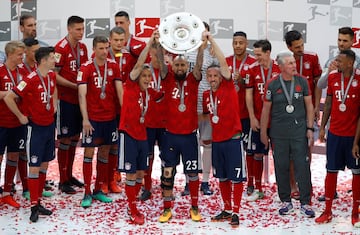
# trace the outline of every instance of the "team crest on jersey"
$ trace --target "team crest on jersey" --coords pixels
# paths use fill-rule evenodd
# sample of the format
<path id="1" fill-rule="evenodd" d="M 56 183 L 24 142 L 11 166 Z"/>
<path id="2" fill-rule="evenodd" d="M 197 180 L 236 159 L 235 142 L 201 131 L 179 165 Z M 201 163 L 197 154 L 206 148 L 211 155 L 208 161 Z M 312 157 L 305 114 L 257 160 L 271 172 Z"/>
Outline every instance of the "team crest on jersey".
<path id="1" fill-rule="evenodd" d="M 56 63 L 59 63 L 61 58 L 61 54 L 56 52 L 54 55 L 54 56 Z"/>
<path id="2" fill-rule="evenodd" d="M 85 141 L 88 145 L 89 144 L 92 142 L 92 137 L 91 136 L 87 136 L 86 138 L 85 136 Z"/>
<path id="3" fill-rule="evenodd" d="M 247 73 L 245 78 L 244 79 L 243 77 L 245 84 L 249 84 L 250 80 L 250 75 L 248 74 Z"/>
<path id="4" fill-rule="evenodd" d="M 32 164 L 33 163 L 34 164 L 38 162 L 38 156 L 34 155 L 32 155 L 30 160 Z"/>
<path id="5" fill-rule="evenodd" d="M 68 127 L 62 127 L 61 130 L 62 134 L 66 134 L 64 135 L 68 134 Z"/>
<path id="6" fill-rule="evenodd" d="M 271 100 L 272 94 L 270 90 L 267 90 L 265 98 L 267 100 Z"/>
<path id="7" fill-rule="evenodd" d="M 125 164 L 125 170 L 130 170 L 131 168 L 131 163 L 127 162 Z"/>
<path id="8" fill-rule="evenodd" d="M 304 64 L 304 68 L 306 69 L 310 69 L 310 63 L 306 62 Z"/>
<path id="9" fill-rule="evenodd" d="M 17 88 L 19 91 L 23 91 L 24 87 L 25 88 L 27 84 L 25 81 L 21 81 L 18 85 Z"/>
<path id="10" fill-rule="evenodd" d="M 353 80 L 352 82 L 352 86 L 355 87 L 359 86 L 358 85 L 358 81 L 357 80 Z"/>
<path id="11" fill-rule="evenodd" d="M 83 72 L 81 71 L 79 71 L 77 75 L 77 81 L 81 81 L 82 79 Z"/>
<path id="12" fill-rule="evenodd" d="M 113 75 L 113 70 L 111 69 L 108 70 L 108 75 L 111 76 Z"/>

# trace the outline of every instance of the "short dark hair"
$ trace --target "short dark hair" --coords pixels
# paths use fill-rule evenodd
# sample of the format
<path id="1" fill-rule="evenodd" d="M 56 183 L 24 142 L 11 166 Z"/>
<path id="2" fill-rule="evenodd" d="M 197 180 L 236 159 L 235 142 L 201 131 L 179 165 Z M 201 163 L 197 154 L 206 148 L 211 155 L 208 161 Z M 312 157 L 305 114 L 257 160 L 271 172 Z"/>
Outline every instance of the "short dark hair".
<path id="1" fill-rule="evenodd" d="M 341 34 L 349 35 L 353 40 L 354 37 L 354 33 L 351 27 L 341 27 L 343 28 L 339 28 L 338 33 Z"/>
<path id="2" fill-rule="evenodd" d="M 107 37 L 100 35 L 99 36 L 95 36 L 93 40 L 93 47 L 95 48 L 98 43 L 107 43 L 109 42 Z"/>
<path id="3" fill-rule="evenodd" d="M 120 11 L 116 13 L 115 16 L 116 17 L 126 17 L 129 21 L 129 14 L 125 11 Z"/>
<path id="4" fill-rule="evenodd" d="M 302 36 L 300 32 L 296 30 L 292 30 L 288 32 L 287 32 L 284 37 L 285 41 L 288 46 L 291 46 L 293 41 L 299 40 L 302 39 Z"/>
<path id="5" fill-rule="evenodd" d="M 342 50 L 338 53 L 341 54 L 345 55 L 345 56 L 353 61 L 355 61 L 356 57 L 356 55 L 354 51 L 350 49 L 344 49 L 346 50 Z"/>
<path id="6" fill-rule="evenodd" d="M 125 34 L 125 30 L 121 27 L 118 27 L 117 26 L 113 27 L 110 31 L 110 35 L 109 33 L 110 37 L 114 34 L 120 34 L 118 35 L 122 34 Z"/>
<path id="7" fill-rule="evenodd" d="M 55 52 L 55 48 L 53 47 L 41 47 L 37 50 L 36 50 L 35 54 L 35 58 L 37 63 L 40 64 L 41 60 L 44 58 L 48 57 L 50 54 L 51 53 Z"/>
<path id="8" fill-rule="evenodd" d="M 264 39 L 256 41 L 253 45 L 254 48 L 261 48 L 262 52 L 270 51 L 271 52 L 272 47 L 270 41 L 266 39 Z"/>
<path id="9" fill-rule="evenodd" d="M 238 31 L 234 33 L 233 36 L 234 37 L 240 36 L 246 38 L 247 38 L 247 34 L 245 32 L 241 31 Z"/>
<path id="10" fill-rule="evenodd" d="M 22 26 L 24 26 L 24 21 L 28 19 L 33 18 L 35 19 L 35 17 L 31 15 L 27 14 L 23 14 L 23 16 L 22 14 L 19 20 L 19 24 Z"/>
<path id="11" fill-rule="evenodd" d="M 210 64 L 207 68 L 207 69 L 216 68 L 220 68 L 220 66 L 218 64 L 214 63 Z"/>
<path id="12" fill-rule="evenodd" d="M 23 43 L 24 43 L 26 47 L 30 47 L 36 45 L 40 44 L 39 43 L 38 40 L 32 37 L 28 38 L 23 39 Z"/>
<path id="13" fill-rule="evenodd" d="M 205 27 L 207 30 L 208 31 L 210 32 L 210 27 L 208 23 L 204 21 L 203 22 L 203 23 Z"/>
<path id="14" fill-rule="evenodd" d="M 84 23 L 84 18 L 83 18 L 79 16 L 70 16 L 67 21 L 67 26 L 68 26 L 78 23 Z"/>

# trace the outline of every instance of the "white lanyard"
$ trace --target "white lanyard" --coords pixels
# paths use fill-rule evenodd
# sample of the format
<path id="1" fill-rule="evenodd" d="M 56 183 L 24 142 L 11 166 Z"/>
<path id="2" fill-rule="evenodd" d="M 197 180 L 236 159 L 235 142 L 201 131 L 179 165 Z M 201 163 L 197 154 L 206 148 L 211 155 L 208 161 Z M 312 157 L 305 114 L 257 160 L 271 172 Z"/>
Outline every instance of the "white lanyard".
<path id="1" fill-rule="evenodd" d="M 158 78 L 156 78 L 155 72 L 153 67 L 150 63 L 150 68 L 151 72 L 154 82 L 154 84 L 156 91 L 160 91 L 161 83 L 161 78 L 160 73 L 159 71 Z"/>
<path id="2" fill-rule="evenodd" d="M 36 71 L 41 81 L 43 88 L 45 92 L 46 98 L 46 109 L 49 110 L 50 110 L 50 96 L 51 98 L 50 93 L 50 79 L 48 74 L 47 76 L 47 80 L 48 84 L 47 89 L 44 81 L 44 80 L 41 74 L 40 75 L 40 71 L 37 69 Z"/>
<path id="3" fill-rule="evenodd" d="M 147 88 L 145 91 L 145 103 L 144 100 L 142 93 L 141 91 L 140 93 L 141 101 L 141 105 L 142 109 L 141 112 L 140 123 L 144 123 L 145 119 L 145 115 L 146 115 L 148 108 L 148 106 L 149 96 Z"/>
<path id="4" fill-rule="evenodd" d="M 101 90 L 100 97 L 101 99 L 105 99 L 106 95 L 105 91 L 107 80 L 107 61 L 105 61 L 104 75 L 102 79 L 102 77 L 98 66 L 96 62 L 95 57 L 93 61 L 94 63 L 94 65 L 98 75 L 99 81 L 101 84 Z"/>
<path id="5" fill-rule="evenodd" d="M 270 65 L 268 72 L 267 77 L 265 80 L 265 75 L 263 66 L 260 65 L 261 72 L 261 76 L 264 83 L 265 85 L 266 81 L 267 81 L 271 78 L 272 70 L 272 66 L 273 64 L 271 60 Z"/>
<path id="6" fill-rule="evenodd" d="M 6 70 L 7 68 L 7 73 L 8 73 L 13 84 L 13 86 L 17 86 L 15 85 L 21 81 L 18 80 L 20 80 L 18 67 L 16 67 L 16 83 L 15 80 L 11 72 L 6 64 L 5 63 Z"/>

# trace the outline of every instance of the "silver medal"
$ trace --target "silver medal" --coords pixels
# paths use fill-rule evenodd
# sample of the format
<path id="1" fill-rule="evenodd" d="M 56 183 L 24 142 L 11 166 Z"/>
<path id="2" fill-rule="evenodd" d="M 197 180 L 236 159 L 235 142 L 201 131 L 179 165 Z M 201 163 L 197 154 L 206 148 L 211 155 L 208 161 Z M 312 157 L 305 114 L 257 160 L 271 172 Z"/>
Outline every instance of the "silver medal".
<path id="1" fill-rule="evenodd" d="M 339 109 L 341 112 L 345 112 L 346 110 L 346 105 L 342 103 L 339 105 Z"/>
<path id="2" fill-rule="evenodd" d="M 181 104 L 178 106 L 178 110 L 181 112 L 184 112 L 186 109 L 186 105 L 185 104 Z"/>
<path id="3" fill-rule="evenodd" d="M 236 92 L 238 92 L 240 89 L 239 85 L 236 83 L 234 84 Z"/>
<path id="4" fill-rule="evenodd" d="M 50 108 L 50 103 L 47 103 L 46 106 L 46 110 L 48 110 L 49 112 Z"/>
<path id="5" fill-rule="evenodd" d="M 289 105 L 286 106 L 286 112 L 289 113 L 293 113 L 294 111 L 294 106 L 289 104 Z"/>
<path id="6" fill-rule="evenodd" d="M 144 117 L 140 117 L 140 123 L 144 123 L 145 119 Z"/>
<path id="7" fill-rule="evenodd" d="M 105 99 L 106 98 L 106 94 L 103 92 L 101 92 L 100 97 L 101 99 Z"/>
<path id="8" fill-rule="evenodd" d="M 219 116 L 215 115 L 212 117 L 212 122 L 216 124 L 219 122 Z"/>

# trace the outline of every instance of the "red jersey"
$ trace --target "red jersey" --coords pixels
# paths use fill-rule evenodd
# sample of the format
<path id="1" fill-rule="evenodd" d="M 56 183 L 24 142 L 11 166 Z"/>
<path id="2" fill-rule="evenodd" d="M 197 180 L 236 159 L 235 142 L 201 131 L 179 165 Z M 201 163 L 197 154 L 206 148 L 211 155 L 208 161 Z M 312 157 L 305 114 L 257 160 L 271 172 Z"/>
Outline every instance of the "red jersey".
<path id="1" fill-rule="evenodd" d="M 107 59 L 107 67 L 106 82 L 107 83 L 103 84 L 104 75 L 105 65 L 98 67 L 100 74 L 98 72 L 95 66 L 93 61 L 89 61 L 81 66 L 77 77 L 77 81 L 78 85 L 87 84 L 87 93 L 86 97 L 87 105 L 87 109 L 88 115 L 90 120 L 97 121 L 109 121 L 115 119 L 116 115 L 116 100 L 118 100 L 114 82 L 118 79 L 120 79 L 120 72 L 119 68 L 117 64 L 114 60 Z M 103 90 L 106 97 L 101 96 Z"/>
<path id="2" fill-rule="evenodd" d="M 110 59 L 115 60 L 119 66 L 121 78 L 121 81 L 125 83 L 130 77 L 130 73 L 135 65 L 137 61 L 137 57 L 135 57 L 126 50 L 122 50 L 122 52 L 114 54 L 111 50 L 110 50 L 107 57 Z M 91 58 L 94 58 L 94 52 L 91 56 Z"/>
<path id="3" fill-rule="evenodd" d="M 178 82 L 175 78 L 174 74 L 171 69 L 170 69 L 166 78 L 168 80 L 166 84 L 165 94 L 165 98 L 167 103 L 167 118 L 166 129 L 170 132 L 174 134 L 189 134 L 193 132 L 198 128 L 197 107 L 197 100 L 198 86 L 200 82 L 196 80 L 191 71 L 184 81 Z M 183 93 L 184 104 L 181 104 L 181 97 Z"/>
<path id="4" fill-rule="evenodd" d="M 19 82 L 24 79 L 23 78 L 27 76 L 27 72 L 25 68 L 24 68 L 22 64 L 18 65 L 13 71 L 8 72 L 7 68 L 4 64 L 0 64 L 0 91 L 9 91 L 19 84 Z M 0 102 L 0 125 L 1 127 L 10 128 L 17 127 L 21 125 L 21 124 L 18 119 L 9 109 L 5 103 L 3 99 L 1 99 Z M 23 105 L 20 105 L 20 109 L 23 110 Z"/>
<path id="5" fill-rule="evenodd" d="M 31 121 L 38 125 L 43 126 L 48 126 L 54 122 L 54 104 L 53 95 L 55 90 L 56 84 L 56 75 L 54 71 L 50 71 L 46 77 L 43 77 L 43 83 L 37 73 L 33 72 L 23 79 L 13 90 L 18 96 L 22 98 L 23 104 L 27 107 L 32 107 L 28 109 L 28 116 Z M 50 95 L 50 100 L 48 99 Z"/>
<path id="6" fill-rule="evenodd" d="M 60 75 L 69 81 L 73 83 L 77 83 L 77 75 L 80 65 L 88 61 L 88 52 L 85 44 L 80 42 L 79 41 L 75 48 L 72 48 L 69 42 L 66 37 L 61 40 L 55 45 L 55 49 L 56 67 L 60 67 L 59 75 Z M 78 94 L 77 90 L 71 89 L 71 88 L 58 85 L 58 95 L 59 99 L 73 104 L 78 104 Z"/>
<path id="7" fill-rule="evenodd" d="M 328 78 L 328 82 L 327 95 L 332 96 L 331 112 L 330 115 L 331 118 L 329 131 L 334 134 L 340 136 L 355 136 L 357 126 L 357 122 L 360 112 L 360 70 L 356 70 L 354 77 L 349 87 L 347 97 L 345 101 L 346 109 L 344 112 L 340 111 L 341 97 L 342 99 L 341 90 L 341 73 L 334 70 L 329 74 Z M 344 87 L 343 91 L 345 92 L 349 83 L 350 78 L 348 77 L 344 79 Z"/>
<path id="8" fill-rule="evenodd" d="M 136 38 L 132 35 L 130 35 L 130 36 L 125 46 L 126 46 L 126 51 L 128 51 L 131 55 L 137 59 L 140 55 L 142 51 L 146 46 L 146 44 L 145 42 L 140 40 Z"/>
<path id="9" fill-rule="evenodd" d="M 256 61 L 255 57 L 249 54 L 247 54 L 244 61 L 240 61 L 235 59 L 235 68 L 239 73 L 242 79 L 242 80 L 236 82 L 236 88 L 238 95 L 238 99 L 240 114 L 240 118 L 243 119 L 250 117 L 246 106 L 246 101 L 245 97 L 246 91 L 246 86 L 245 88 L 246 81 L 248 81 L 250 76 L 249 71 L 249 66 L 254 63 L 256 62 Z M 235 73 L 234 72 L 234 56 L 230 56 L 226 58 L 226 61 L 232 74 L 233 78 L 234 78 Z"/>
<path id="10" fill-rule="evenodd" d="M 272 60 L 272 64 L 271 68 L 267 69 L 263 69 L 264 74 L 262 74 L 262 66 L 260 66 L 258 62 L 253 63 L 249 68 L 250 70 L 250 77 L 249 82 L 250 83 L 246 84 L 246 88 L 253 88 L 253 97 L 254 111 L 255 117 L 259 120 L 260 120 L 263 104 L 263 99 L 265 88 L 265 83 L 279 74 L 280 74 L 280 70 L 276 62 Z M 271 70 L 271 74 L 269 74 L 270 69 Z"/>
<path id="11" fill-rule="evenodd" d="M 164 99 L 159 101 L 151 100 L 149 102 L 149 107 L 146 116 L 146 127 L 153 128 L 165 128 L 166 126 L 166 115 L 164 115 L 167 111 L 166 100 Z M 161 79 L 159 69 L 154 68 L 154 72 L 152 76 L 152 79 L 149 86 L 150 88 L 160 92 L 165 93 L 165 90 L 167 79 Z"/>
<path id="12" fill-rule="evenodd" d="M 205 91 L 203 94 L 203 107 L 204 113 L 210 113 L 210 120 L 212 127 L 212 138 L 213 142 L 218 142 L 225 141 L 231 139 L 235 135 L 241 133 L 242 129 L 240 118 L 240 111 L 238 107 L 237 97 L 238 95 L 235 89 L 234 84 L 232 80 L 227 80 L 223 79 L 219 86 L 218 90 L 212 93 L 212 103 L 209 95 L 211 95 L 210 90 Z M 216 102 L 216 109 L 217 115 L 214 116 L 214 108 Z M 219 118 L 216 120 L 216 116 Z"/>
<path id="13" fill-rule="evenodd" d="M 31 66 L 29 65 L 25 62 L 23 62 L 22 65 L 26 71 L 27 73 L 27 75 L 34 71 L 36 71 L 37 67 L 37 66 L 36 62 L 35 64 L 33 67 L 29 67 Z"/>
<path id="14" fill-rule="evenodd" d="M 312 95 L 315 93 L 316 82 L 315 82 L 314 78 L 317 77 L 321 76 L 322 72 L 321 66 L 319 62 L 319 59 L 317 54 L 312 52 L 307 52 L 305 51 L 301 62 L 301 58 L 297 59 L 296 62 L 297 70 L 299 74 L 307 79 L 309 87 L 309 92 L 310 90 Z M 315 96 L 313 95 L 312 97 L 313 104 L 315 104 Z M 301 65 L 302 63 L 302 67 L 300 67 Z"/>
<path id="15" fill-rule="evenodd" d="M 146 124 L 147 112 L 151 100 L 157 100 L 161 98 L 161 95 L 153 89 L 147 89 L 147 91 L 141 91 L 137 81 L 129 80 L 124 86 L 123 103 L 121 111 L 121 115 L 119 129 L 125 132 L 133 138 L 137 140 L 147 140 Z"/>
<path id="16" fill-rule="evenodd" d="M 119 67 L 120 71 L 121 79 L 124 83 L 129 80 L 130 76 L 130 73 L 135 65 L 137 61 L 137 57 L 135 57 L 131 54 L 125 50 L 123 50 L 123 52 L 113 55 L 112 52 L 109 52 L 108 54 L 108 58 L 110 58 L 116 61 Z"/>

